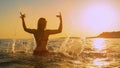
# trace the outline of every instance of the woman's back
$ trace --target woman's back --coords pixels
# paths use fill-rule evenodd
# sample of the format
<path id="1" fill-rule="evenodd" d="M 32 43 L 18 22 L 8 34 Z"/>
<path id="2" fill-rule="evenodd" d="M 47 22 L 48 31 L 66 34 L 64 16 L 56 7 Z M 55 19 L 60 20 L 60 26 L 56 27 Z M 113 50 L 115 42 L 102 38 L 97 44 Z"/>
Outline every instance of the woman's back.
<path id="1" fill-rule="evenodd" d="M 61 13 L 59 13 L 61 14 L 56 16 L 60 19 L 60 24 L 58 29 L 54 30 L 45 30 L 47 21 L 46 20 L 45 18 L 40 18 L 38 21 L 38 25 L 37 29 L 31 29 L 27 28 L 24 20 L 25 16 L 26 15 L 21 13 L 21 17 L 23 25 L 24 30 L 29 33 L 33 34 L 37 45 L 36 46 L 36 47 L 33 53 L 35 55 L 43 55 L 49 53 L 47 49 L 46 50 L 47 43 L 49 36 L 49 35 L 54 34 L 61 33 L 62 31 L 62 18 Z"/>

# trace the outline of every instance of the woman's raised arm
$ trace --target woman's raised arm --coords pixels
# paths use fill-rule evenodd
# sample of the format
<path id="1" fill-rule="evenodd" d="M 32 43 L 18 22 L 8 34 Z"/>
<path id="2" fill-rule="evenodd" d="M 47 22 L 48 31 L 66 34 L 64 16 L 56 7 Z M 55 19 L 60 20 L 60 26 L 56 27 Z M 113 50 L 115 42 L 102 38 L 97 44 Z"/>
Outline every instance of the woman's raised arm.
<path id="1" fill-rule="evenodd" d="M 20 18 L 22 19 L 22 23 L 24 31 L 28 32 L 29 33 L 34 33 L 35 31 L 35 29 L 31 29 L 27 28 L 25 22 L 24 17 L 25 19 L 25 14 L 22 14 L 20 11 L 20 16 L 21 14 Z"/>
<path id="2" fill-rule="evenodd" d="M 56 15 L 60 20 L 59 28 L 56 30 L 48 30 L 49 35 L 50 34 L 55 34 L 63 32 L 62 31 L 62 26 L 63 28 L 62 21 L 62 17 L 61 13 L 58 15 Z"/>

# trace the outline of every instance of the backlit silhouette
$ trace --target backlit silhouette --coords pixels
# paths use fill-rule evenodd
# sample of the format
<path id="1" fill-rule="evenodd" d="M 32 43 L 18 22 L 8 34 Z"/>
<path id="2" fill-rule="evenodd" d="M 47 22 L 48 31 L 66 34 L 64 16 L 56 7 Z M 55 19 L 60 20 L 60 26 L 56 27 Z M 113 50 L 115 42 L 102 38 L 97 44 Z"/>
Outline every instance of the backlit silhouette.
<path id="1" fill-rule="evenodd" d="M 36 46 L 37 45 L 33 53 L 35 55 L 45 55 L 49 53 L 49 52 L 46 48 L 47 43 L 49 36 L 49 35 L 54 34 L 61 33 L 62 31 L 62 18 L 61 13 L 58 15 L 57 16 L 60 20 L 60 24 L 58 29 L 57 30 L 53 30 L 45 29 L 46 27 L 47 22 L 45 18 L 40 18 L 38 21 L 37 29 L 33 29 L 27 28 L 25 22 L 24 17 L 25 19 L 25 14 L 20 13 L 22 21 L 22 24 L 25 31 L 29 33 L 33 34 L 36 42 Z"/>

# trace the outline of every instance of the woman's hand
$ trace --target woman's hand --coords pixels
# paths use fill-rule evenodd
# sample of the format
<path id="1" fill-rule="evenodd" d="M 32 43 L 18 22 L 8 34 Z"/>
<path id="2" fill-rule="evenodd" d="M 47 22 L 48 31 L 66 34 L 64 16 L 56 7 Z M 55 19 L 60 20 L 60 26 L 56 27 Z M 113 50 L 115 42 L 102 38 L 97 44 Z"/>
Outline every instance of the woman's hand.
<path id="1" fill-rule="evenodd" d="M 60 11 L 58 16 L 57 14 L 56 17 L 60 18 L 60 20 L 62 20 L 62 16 Z"/>
<path id="2" fill-rule="evenodd" d="M 22 14 L 20 11 L 20 16 L 21 14 L 20 18 L 24 19 L 25 18 L 25 14 Z"/>

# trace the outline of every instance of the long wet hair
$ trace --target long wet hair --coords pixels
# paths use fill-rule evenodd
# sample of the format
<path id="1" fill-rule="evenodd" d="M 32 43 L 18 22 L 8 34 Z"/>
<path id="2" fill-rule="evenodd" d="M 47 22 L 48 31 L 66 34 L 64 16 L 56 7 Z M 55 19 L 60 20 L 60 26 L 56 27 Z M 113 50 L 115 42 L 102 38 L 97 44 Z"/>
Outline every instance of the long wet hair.
<path id="1" fill-rule="evenodd" d="M 42 19 L 41 17 L 38 21 L 37 29 L 43 31 L 45 30 L 47 21 L 46 20 L 46 19 L 42 17 Z"/>

